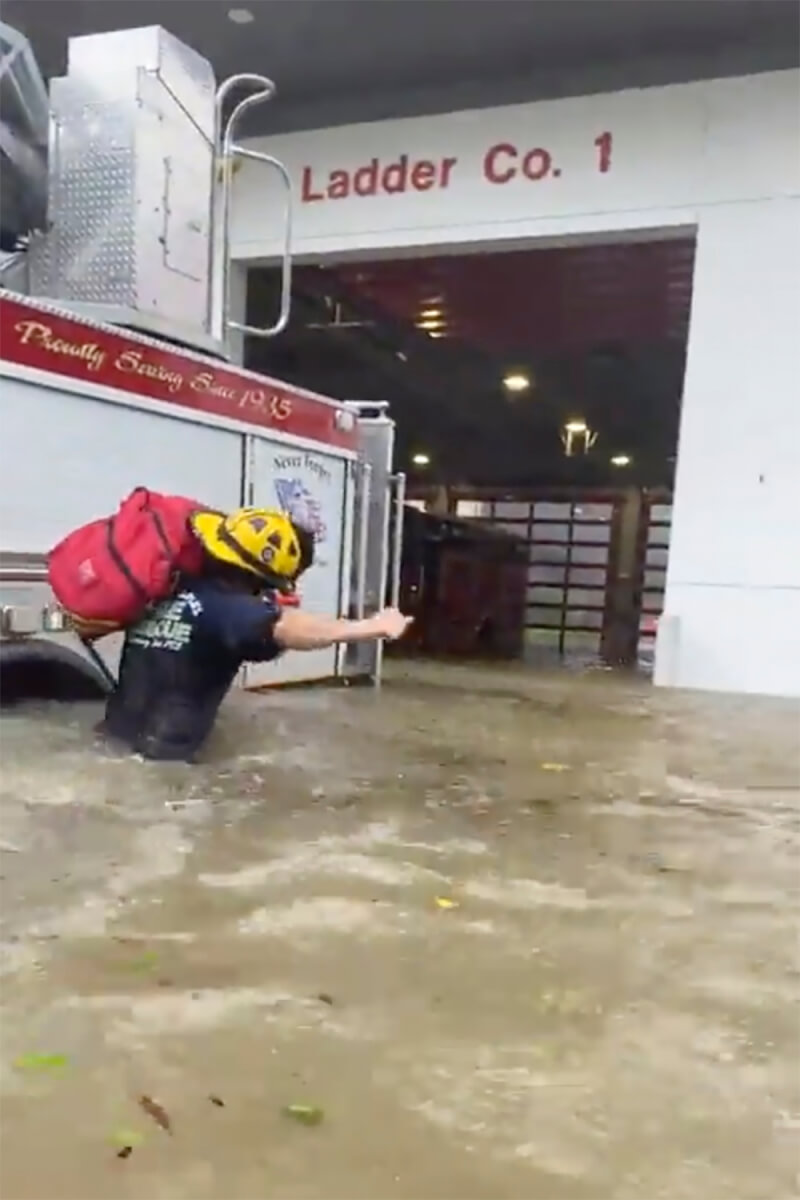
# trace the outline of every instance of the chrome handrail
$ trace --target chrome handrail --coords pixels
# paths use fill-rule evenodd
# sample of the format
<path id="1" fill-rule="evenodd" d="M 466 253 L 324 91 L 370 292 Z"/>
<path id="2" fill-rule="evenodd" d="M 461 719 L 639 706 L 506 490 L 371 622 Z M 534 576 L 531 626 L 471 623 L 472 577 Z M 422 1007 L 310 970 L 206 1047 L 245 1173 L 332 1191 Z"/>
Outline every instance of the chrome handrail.
<path id="1" fill-rule="evenodd" d="M 395 486 L 394 507 L 394 523 L 392 542 L 390 601 L 391 607 L 398 607 L 400 600 L 404 510 L 406 495 L 407 478 L 405 473 L 400 472 L 393 476 L 393 481 Z"/>
<path id="2" fill-rule="evenodd" d="M 367 463 L 361 463 L 361 489 L 358 534 L 357 563 L 357 571 L 355 595 L 355 619 L 363 619 L 365 615 L 368 561 L 368 546 L 372 475 L 372 466 Z"/>
<path id="3" fill-rule="evenodd" d="M 209 326 L 213 335 L 220 341 L 226 341 L 230 329 L 252 336 L 267 338 L 282 332 L 288 324 L 291 304 L 291 251 L 293 208 L 293 191 L 291 177 L 285 165 L 272 155 L 246 148 L 234 141 L 236 126 L 244 113 L 258 104 L 267 102 L 274 96 L 276 89 L 274 82 L 263 76 L 245 73 L 232 76 L 221 84 L 217 92 L 215 104 L 215 171 L 221 166 L 222 176 L 219 203 L 219 219 L 222 229 L 219 249 L 220 265 L 220 304 L 215 307 L 211 299 Z M 281 297 L 278 319 L 272 326 L 256 327 L 230 319 L 230 231 L 233 167 L 236 159 L 246 159 L 263 163 L 279 173 L 286 190 L 283 245 L 281 257 Z M 242 86 L 250 88 L 251 92 L 235 105 L 223 129 L 222 111 L 225 100 L 232 90 Z M 212 274 L 216 255 L 216 238 L 211 232 L 211 260 Z"/>

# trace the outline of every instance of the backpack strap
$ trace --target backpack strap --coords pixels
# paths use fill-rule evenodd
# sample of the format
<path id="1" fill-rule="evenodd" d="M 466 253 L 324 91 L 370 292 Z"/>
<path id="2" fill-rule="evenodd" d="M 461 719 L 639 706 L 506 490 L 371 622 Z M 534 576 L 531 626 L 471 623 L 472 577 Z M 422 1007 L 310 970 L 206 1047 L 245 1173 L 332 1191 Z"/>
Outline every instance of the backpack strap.
<path id="1" fill-rule="evenodd" d="M 135 595 L 142 601 L 147 601 L 147 594 L 138 581 L 133 576 L 126 562 L 120 553 L 116 545 L 114 534 L 116 517 L 110 517 L 107 522 L 106 541 L 108 552 L 118 570 L 124 577 Z M 157 526 L 160 536 L 164 541 L 163 528 L 159 522 Z"/>
<path id="2" fill-rule="evenodd" d="M 116 690 L 118 682 L 112 673 L 106 665 L 102 657 L 89 640 L 84 637 L 80 637 L 80 641 L 93 663 L 100 673 L 112 692 Z"/>

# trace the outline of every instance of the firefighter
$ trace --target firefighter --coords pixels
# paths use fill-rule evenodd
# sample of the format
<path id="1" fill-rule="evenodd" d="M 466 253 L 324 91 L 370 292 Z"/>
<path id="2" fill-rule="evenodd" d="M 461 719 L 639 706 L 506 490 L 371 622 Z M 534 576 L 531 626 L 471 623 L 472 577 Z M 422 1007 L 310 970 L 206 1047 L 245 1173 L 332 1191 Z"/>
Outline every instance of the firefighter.
<path id="1" fill-rule="evenodd" d="M 278 602 L 281 595 L 291 594 L 301 574 L 314 563 L 314 536 L 281 512 L 250 508 L 227 515 L 205 511 L 193 514 L 191 526 L 204 551 L 204 563 L 198 574 L 180 579 L 175 593 L 126 631 L 117 686 L 109 699 L 100 732 L 148 759 L 193 761 L 210 732 L 223 699 L 243 663 L 272 661 L 286 650 L 308 651 L 347 643 L 400 638 L 411 620 L 391 607 L 360 621 L 313 615 Z"/>

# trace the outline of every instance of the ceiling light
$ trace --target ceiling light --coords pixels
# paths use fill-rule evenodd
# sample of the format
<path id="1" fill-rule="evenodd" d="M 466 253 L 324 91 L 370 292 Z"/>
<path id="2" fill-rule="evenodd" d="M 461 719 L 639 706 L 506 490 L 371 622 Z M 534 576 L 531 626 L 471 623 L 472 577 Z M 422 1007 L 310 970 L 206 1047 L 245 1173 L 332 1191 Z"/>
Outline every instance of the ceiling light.
<path id="1" fill-rule="evenodd" d="M 518 393 L 528 389 L 530 382 L 527 375 L 520 373 L 509 373 L 504 377 L 503 382 L 504 386 L 509 392 Z"/>
<path id="2" fill-rule="evenodd" d="M 229 20 L 235 24 L 243 25 L 251 24 L 254 20 L 254 15 L 250 9 L 235 7 L 228 10 L 227 15 Z"/>
<path id="3" fill-rule="evenodd" d="M 424 467 L 430 465 L 430 458 L 428 454 L 424 453 L 415 453 L 412 458 L 412 462 L 415 466 Z"/>
<path id="4" fill-rule="evenodd" d="M 417 328 L 428 331 L 438 329 L 442 327 L 444 323 L 440 315 L 439 317 L 426 317 L 416 321 Z"/>
<path id="5" fill-rule="evenodd" d="M 566 457 L 572 457 L 578 454 L 587 454 L 594 446 L 598 437 L 597 431 L 591 431 L 583 418 L 573 418 L 565 423 L 561 439 Z"/>
<path id="6" fill-rule="evenodd" d="M 427 307 L 420 309 L 419 317 L 424 318 L 441 318 L 443 315 L 443 311 L 441 307 Z"/>
<path id="7" fill-rule="evenodd" d="M 632 460 L 627 454 L 619 454 L 611 457 L 611 465 L 618 467 L 626 467 L 630 465 Z"/>

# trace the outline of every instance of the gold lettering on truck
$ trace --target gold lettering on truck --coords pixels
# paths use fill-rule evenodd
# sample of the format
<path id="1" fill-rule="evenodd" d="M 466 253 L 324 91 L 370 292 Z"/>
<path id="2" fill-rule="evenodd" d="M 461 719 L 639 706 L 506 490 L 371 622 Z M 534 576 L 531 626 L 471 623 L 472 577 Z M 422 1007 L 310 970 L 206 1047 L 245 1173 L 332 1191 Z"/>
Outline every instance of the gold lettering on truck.
<path id="1" fill-rule="evenodd" d="M 143 350 L 128 347 L 119 351 L 111 361 L 110 366 L 122 375 L 144 378 L 163 385 L 172 395 L 187 386 L 197 394 L 227 402 L 239 409 L 258 414 L 281 424 L 291 418 L 294 406 L 291 398 L 283 393 L 263 388 L 240 388 L 223 381 L 212 371 L 198 371 L 188 375 L 163 363 L 151 360 Z M 36 320 L 25 320 L 16 323 L 14 328 L 23 346 L 30 345 L 57 356 L 77 359 L 85 363 L 89 371 L 98 372 L 110 356 L 97 342 L 83 341 L 70 341 L 56 335 L 52 326 Z"/>
<path id="2" fill-rule="evenodd" d="M 245 390 L 239 402 L 240 409 L 251 409 L 276 421 L 281 422 L 288 420 L 292 416 L 293 406 L 291 398 L 276 392 L 270 392 L 260 388 Z"/>
<path id="3" fill-rule="evenodd" d="M 96 372 L 102 367 L 107 357 L 106 352 L 95 342 L 73 342 L 56 336 L 52 327 L 41 322 L 30 320 L 15 323 L 15 330 L 20 336 L 21 344 L 39 347 L 48 353 L 63 357 L 77 358 L 85 363 L 89 371 Z"/>
<path id="4" fill-rule="evenodd" d="M 165 384 L 171 393 L 177 392 L 182 386 L 184 382 L 184 376 L 179 372 L 165 367 L 161 364 L 149 362 L 141 351 L 133 349 L 127 349 L 119 353 L 114 362 L 115 368 L 124 374 L 133 374 Z"/>
<path id="5" fill-rule="evenodd" d="M 190 385 L 193 390 L 201 394 L 233 402 L 237 401 L 237 393 L 235 389 L 218 382 L 216 378 L 212 372 L 200 372 L 192 377 Z"/>

